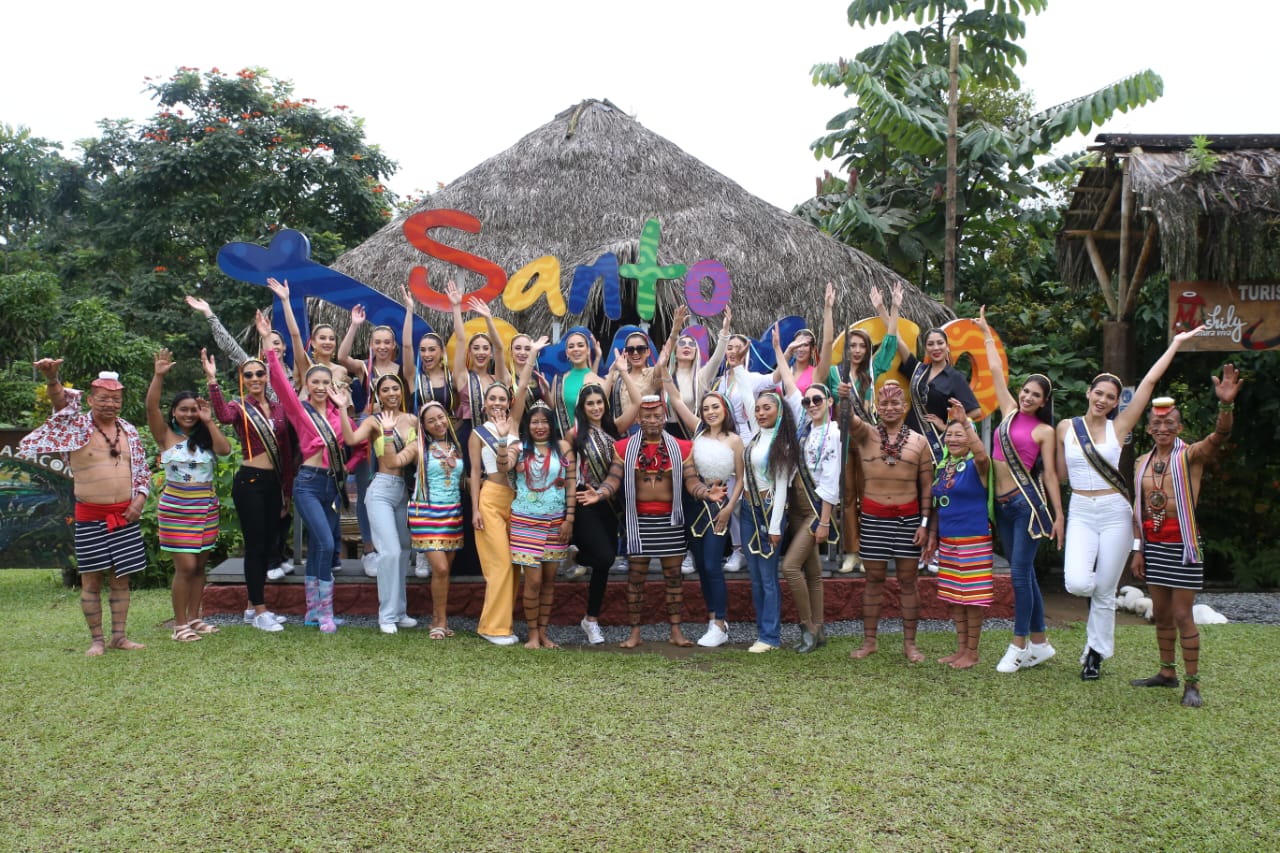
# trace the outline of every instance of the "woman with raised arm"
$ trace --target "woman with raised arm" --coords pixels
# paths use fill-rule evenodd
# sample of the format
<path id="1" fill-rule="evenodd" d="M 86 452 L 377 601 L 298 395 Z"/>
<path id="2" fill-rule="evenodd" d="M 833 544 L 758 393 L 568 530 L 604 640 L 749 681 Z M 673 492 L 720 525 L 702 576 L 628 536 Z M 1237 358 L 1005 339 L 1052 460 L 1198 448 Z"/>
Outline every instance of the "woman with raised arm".
<path id="1" fill-rule="evenodd" d="M 414 298 L 406 285 L 402 290 L 402 298 L 406 311 L 400 346 L 403 360 L 402 374 L 406 379 L 407 391 L 416 401 L 419 409 L 431 400 L 439 403 L 445 410 L 454 429 L 458 427 L 457 412 L 460 401 L 447 364 L 445 338 L 434 331 L 425 333 L 419 340 L 415 350 L 412 339 L 413 332 Z M 415 351 L 417 355 L 416 365 L 414 359 Z M 459 329 L 458 335 L 465 334 Z"/>
<path id="2" fill-rule="evenodd" d="M 726 306 L 715 349 L 705 363 L 700 365 L 700 349 L 696 339 L 683 331 L 676 335 L 674 351 L 667 365 L 678 395 L 691 413 L 698 408 L 707 390 L 714 386 L 723 364 L 730 335 L 731 309 Z M 682 418 L 669 406 L 667 431 L 680 438 L 692 438 L 693 432 L 687 430 Z M 676 313 L 676 320 L 682 324 L 687 318 L 687 309 L 682 306 Z"/>
<path id="3" fill-rule="evenodd" d="M 228 331 L 206 301 L 193 295 L 188 295 L 184 297 L 187 304 L 208 321 L 216 345 L 228 357 L 232 364 L 239 365 L 252 358 L 240 345 L 233 335 Z M 272 347 L 284 358 L 285 342 L 278 332 L 271 331 L 269 340 Z M 276 394 L 268 383 L 265 389 L 266 399 L 273 404 L 276 402 Z"/>
<path id="4" fill-rule="evenodd" d="M 227 402 L 220 389 L 214 359 L 202 349 L 202 360 L 211 406 L 217 421 L 232 427 L 240 443 L 242 460 L 232 485 L 232 496 L 244 539 L 244 571 L 249 607 L 246 616 L 255 628 L 268 632 L 281 632 L 284 618 L 268 611 L 265 604 L 265 585 L 274 547 L 289 514 L 294 468 L 292 441 L 282 403 L 267 400 L 267 367 L 264 361 L 254 358 L 243 360 L 238 369 L 241 397 Z"/>
<path id="5" fill-rule="evenodd" d="M 365 360 L 358 360 L 352 357 L 351 352 L 360 327 L 367 321 L 365 306 L 358 304 L 351 310 L 351 321 L 337 351 L 337 362 L 343 366 L 354 380 L 360 380 L 368 387 L 381 376 L 388 374 L 400 374 L 402 367 L 394 329 L 387 325 L 375 326 L 370 333 L 369 352 Z"/>
<path id="6" fill-rule="evenodd" d="M 380 411 L 378 415 L 366 418 L 354 430 L 347 412 L 349 397 L 345 391 L 331 390 L 330 394 L 340 410 L 344 442 L 351 448 L 367 441 L 371 458 L 377 460 L 377 472 L 370 481 L 366 496 L 368 516 L 377 557 L 376 570 L 379 604 L 379 630 L 385 634 L 396 634 L 398 628 L 413 628 L 418 622 L 408 615 L 406 585 L 411 544 L 407 518 L 408 498 L 402 463 L 398 459 L 398 454 L 417 441 L 417 419 L 404 411 L 405 394 L 403 381 L 397 373 L 387 373 L 377 378 L 374 388 Z"/>
<path id="7" fill-rule="evenodd" d="M 637 400 L 630 388 L 638 388 L 641 395 L 653 393 L 657 386 L 654 367 L 658 362 L 654 357 L 651 339 L 644 332 L 634 331 L 626 336 L 622 352 L 626 356 L 620 363 L 616 356 L 605 379 L 611 398 L 611 404 L 615 421 L 621 420 L 624 413 Z M 618 377 L 624 377 L 630 381 L 619 381 Z"/>
<path id="8" fill-rule="evenodd" d="M 419 419 L 418 437 L 394 457 L 393 464 L 403 467 L 418 461 L 413 495 L 408 505 L 408 526 L 413 549 L 429 563 L 433 613 L 429 636 L 434 641 L 454 636 L 447 623 L 447 602 L 453 559 L 463 542 L 461 487 L 463 477 L 462 454 L 452 430 L 447 410 L 439 403 L 431 399 L 422 408 Z"/>
<path id="9" fill-rule="evenodd" d="M 487 333 L 480 333 L 467 337 L 463 317 L 463 292 L 455 282 L 449 281 L 446 290 L 451 305 L 454 324 L 455 349 L 454 360 L 456 364 L 453 379 L 460 398 L 459 415 L 464 424 L 464 431 L 482 421 L 473 417 L 473 406 L 484 399 L 485 392 L 495 382 L 510 388 L 510 378 L 506 361 L 503 341 L 497 330 L 488 306 L 478 298 L 472 296 L 466 303 L 467 309 L 483 317 L 487 326 Z M 460 440 L 467 440 L 460 432 Z"/>
<path id="10" fill-rule="evenodd" d="M 281 403 L 298 440 L 301 465 L 294 479 L 294 506 L 306 526 L 308 539 L 304 589 L 308 606 L 304 624 L 319 626 L 323 633 L 334 633 L 337 627 L 333 612 L 333 565 L 341 544 L 339 518 L 335 505 L 346 479 L 346 455 L 342 440 L 342 419 L 338 407 L 330 398 L 329 391 L 333 384 L 333 374 L 326 365 L 311 365 L 303 377 L 303 399 L 292 393 L 281 393 Z M 289 380 L 276 352 L 268 349 L 266 357 L 270 380 L 279 388 L 289 387 Z M 287 307 L 289 294 L 288 285 L 269 279 L 270 287 Z M 266 332 L 260 324 L 260 334 Z"/>
<path id="11" fill-rule="evenodd" d="M 538 369 L 533 337 L 524 333 L 517 333 L 510 342 L 511 356 L 511 375 L 517 377 L 513 392 L 513 401 L 518 398 L 522 399 L 525 409 L 539 400 L 550 403 L 550 385 Z"/>
<path id="12" fill-rule="evenodd" d="M 936 466 L 932 486 L 933 512 L 929 520 L 929 537 L 923 557 L 928 562 L 936 552 L 938 567 L 937 598 L 948 603 L 957 633 L 957 651 L 937 661 L 958 669 L 969 669 L 977 664 L 982 623 L 993 596 L 992 543 L 987 501 L 990 458 L 981 439 L 960 402 L 953 399 L 944 436 L 944 455 Z"/>
<path id="13" fill-rule="evenodd" d="M 900 337 L 897 342 L 900 358 L 899 373 L 909 380 L 911 410 L 908 415 L 907 423 L 910 428 L 924 435 L 929 445 L 935 464 L 943 455 L 942 435 L 945 430 L 950 402 L 953 398 L 961 401 L 969 418 L 977 421 L 983 417 L 981 409 L 968 382 L 962 373 L 952 366 L 948 337 L 943 329 L 935 327 L 928 330 L 924 337 L 925 361 L 919 360 Z M 881 308 L 882 317 L 887 325 L 888 317 Z"/>
<path id="14" fill-rule="evenodd" d="M 727 607 L 727 590 L 722 563 L 736 506 L 744 488 L 744 445 L 737 431 L 729 401 L 717 391 L 708 391 L 701 396 L 700 419 L 693 415 L 670 376 L 664 374 L 664 384 L 671 405 L 692 438 L 692 455 L 700 480 L 710 488 L 721 486 L 727 490 L 723 501 L 697 500 L 685 490 L 685 510 L 686 530 L 709 619 L 707 631 L 696 643 L 703 647 L 718 647 L 728 642 Z"/>
<path id="15" fill-rule="evenodd" d="M 1072 489 L 1065 535 L 1064 581 L 1067 592 L 1090 599 L 1086 646 L 1081 655 L 1081 680 L 1098 680 L 1101 662 L 1114 654 L 1115 592 L 1129 555 L 1133 528 L 1133 514 L 1127 482 L 1117 469 L 1124 443 L 1145 409 L 1157 382 L 1168 368 L 1180 346 L 1205 328 L 1201 326 L 1179 333 L 1141 381 L 1127 407 L 1112 418 L 1123 390 L 1120 378 L 1106 372 L 1094 378 L 1088 393 L 1089 406 L 1084 416 L 1064 419 L 1057 424 L 1058 474 Z"/>
<path id="16" fill-rule="evenodd" d="M 511 470 L 507 446 L 519 440 L 511 431 L 510 409 L 511 395 L 505 384 L 495 383 L 487 388 L 480 403 L 485 421 L 474 428 L 469 437 L 471 508 L 479 561 L 486 584 L 484 602 L 477 631 L 481 637 L 496 645 L 512 645 L 518 641 L 511 628 L 517 581 L 512 570 L 510 539 L 511 505 L 515 495 L 509 474 Z"/>
<path id="17" fill-rule="evenodd" d="M 1043 601 L 1033 564 L 1041 539 L 1052 538 L 1060 549 L 1063 545 L 1064 525 L 1057 460 L 1057 443 L 1052 414 L 1052 385 L 1044 374 L 1031 374 L 1022 385 L 1015 400 L 1009 388 L 1005 369 L 982 307 L 977 323 L 984 334 L 985 346 L 1002 418 L 993 442 L 993 475 L 995 479 L 995 518 L 1005 556 L 1009 562 L 1015 605 L 1013 639 L 996 668 L 999 672 L 1010 673 L 1042 663 L 1057 653 L 1047 640 Z"/>
<path id="18" fill-rule="evenodd" d="M 884 319 L 885 333 L 878 349 L 874 348 L 871 335 L 864 330 L 851 327 L 846 330 L 845 367 L 837 389 L 840 400 L 839 424 L 846 443 L 843 459 L 842 541 L 845 557 L 839 570 L 843 575 L 862 570 L 858 555 L 860 544 L 860 502 L 864 481 L 862 464 L 856 457 L 853 443 L 848 440 L 851 415 L 870 425 L 876 423 L 875 400 L 875 379 L 890 369 L 897 352 L 899 311 L 904 295 L 903 283 L 899 282 L 894 285 L 892 308 L 886 313 L 882 296 L 878 288 L 873 286 L 870 292 L 871 304 Z"/>
<path id="19" fill-rule="evenodd" d="M 322 365 L 328 369 L 335 385 L 344 388 L 350 381 L 346 368 L 335 361 L 338 341 L 334 328 L 328 324 L 319 324 L 311 328 L 309 341 L 304 347 L 299 326 L 288 299 L 283 297 L 282 302 L 287 327 L 290 334 L 294 353 L 293 386 L 301 389 L 306 372 L 314 365 Z M 278 297 L 283 293 L 289 293 L 287 280 L 282 283 L 274 278 L 267 278 L 268 288 Z"/>
<path id="20" fill-rule="evenodd" d="M 197 641 L 204 635 L 218 632 L 217 627 L 204 622 L 199 617 L 207 560 L 217 541 L 219 528 L 219 505 L 213 482 L 218 455 L 227 455 L 232 451 L 226 438 L 214 424 L 210 404 L 191 391 L 178 392 L 173 398 L 167 416 L 161 412 L 160 401 L 164 378 L 174 364 L 170 351 L 163 349 L 155 356 L 153 376 L 146 397 L 146 407 L 150 431 L 161 452 L 159 460 L 165 476 L 165 485 L 159 499 L 157 514 L 160 549 L 171 554 L 175 568 L 172 586 L 174 621 L 173 640 L 181 642 Z"/>

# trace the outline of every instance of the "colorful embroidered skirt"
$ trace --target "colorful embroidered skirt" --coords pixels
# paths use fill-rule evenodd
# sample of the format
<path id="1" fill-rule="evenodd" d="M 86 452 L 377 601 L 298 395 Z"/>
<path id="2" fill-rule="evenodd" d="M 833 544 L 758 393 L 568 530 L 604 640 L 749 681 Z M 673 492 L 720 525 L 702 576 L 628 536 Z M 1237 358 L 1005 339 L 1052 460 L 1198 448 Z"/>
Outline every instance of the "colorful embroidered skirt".
<path id="1" fill-rule="evenodd" d="M 527 515 L 519 513 L 513 507 L 510 523 L 510 547 L 512 564 L 524 566 L 536 566 L 542 563 L 560 561 L 566 556 L 568 546 L 559 542 L 564 513 L 552 516 Z"/>
<path id="2" fill-rule="evenodd" d="M 219 504 L 211 483 L 185 483 L 167 482 L 160 496 L 157 509 L 160 550 L 178 553 L 201 553 L 213 548 L 218 538 L 219 522 Z"/>
<path id="3" fill-rule="evenodd" d="M 939 540 L 937 590 L 939 599 L 954 604 L 970 606 L 991 606 L 993 596 L 992 541 L 990 535 L 969 537 L 945 537 Z"/>
<path id="4" fill-rule="evenodd" d="M 439 504 L 410 500 L 408 507 L 408 521 L 412 549 L 416 551 L 456 551 L 461 549 L 463 541 L 463 520 L 461 503 Z"/>

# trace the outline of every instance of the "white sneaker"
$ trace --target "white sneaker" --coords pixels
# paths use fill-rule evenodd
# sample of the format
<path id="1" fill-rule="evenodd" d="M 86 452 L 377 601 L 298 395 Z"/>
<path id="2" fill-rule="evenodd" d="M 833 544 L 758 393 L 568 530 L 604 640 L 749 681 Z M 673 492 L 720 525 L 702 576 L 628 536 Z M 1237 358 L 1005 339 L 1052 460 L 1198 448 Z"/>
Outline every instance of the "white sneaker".
<path id="1" fill-rule="evenodd" d="M 683 575 L 690 575 L 696 573 L 696 568 L 692 554 L 690 551 L 686 551 L 681 567 L 681 571 Z"/>
<path id="2" fill-rule="evenodd" d="M 1028 644 L 1028 654 L 1020 663 L 1021 668 L 1031 668 L 1050 659 L 1056 655 L 1056 650 L 1047 642 L 1041 644 L 1033 643 Z"/>
<path id="3" fill-rule="evenodd" d="M 709 622 L 707 632 L 697 641 L 697 645 L 703 647 L 718 647 L 729 641 L 729 634 L 723 629 L 713 620 Z"/>
<path id="4" fill-rule="evenodd" d="M 610 571 L 611 573 L 620 574 L 627 574 L 629 571 L 629 563 L 625 560 L 615 560 L 615 563 L 611 566 Z"/>
<path id="5" fill-rule="evenodd" d="M 412 617 L 406 615 L 401 617 L 396 624 L 400 628 L 410 629 L 418 626 L 418 620 Z"/>
<path id="6" fill-rule="evenodd" d="M 254 608 L 249 608 L 244 611 L 243 620 L 246 624 L 252 623 L 256 617 L 256 612 Z M 269 611 L 264 611 L 264 615 L 270 616 L 278 624 L 282 624 L 286 622 L 287 618 Z"/>
<path id="7" fill-rule="evenodd" d="M 376 578 L 378 574 L 378 569 L 377 564 L 378 556 L 376 552 L 365 553 L 361 558 L 364 573 L 367 577 Z"/>
<path id="8" fill-rule="evenodd" d="M 501 646 L 508 646 L 518 643 L 518 637 L 513 634 L 499 636 L 493 635 L 479 634 L 479 636 L 493 644 Z"/>
<path id="9" fill-rule="evenodd" d="M 580 623 L 581 629 L 585 632 L 589 644 L 594 645 L 604 644 L 605 640 L 602 632 L 597 621 L 591 621 L 585 617 Z"/>
<path id="10" fill-rule="evenodd" d="M 1013 673 L 1020 669 L 1024 664 L 1025 659 L 1029 656 L 1030 652 L 1029 646 L 1026 648 L 1020 648 L 1011 643 L 996 667 L 997 672 L 1004 673 Z"/>
<path id="11" fill-rule="evenodd" d="M 379 623 L 379 629 L 383 634 L 392 635 L 397 634 L 397 627 L 396 623 Z"/>
<path id="12" fill-rule="evenodd" d="M 414 572 L 416 577 L 425 579 L 431 577 L 431 569 L 425 552 L 417 552 L 415 555 L 415 567 Z"/>
<path id="13" fill-rule="evenodd" d="M 568 579 L 578 579 L 584 577 L 589 572 L 589 568 L 580 564 L 574 564 L 567 574 Z"/>
<path id="14" fill-rule="evenodd" d="M 936 554 L 925 567 L 928 572 L 935 575 L 939 573 L 940 568 Z"/>
<path id="15" fill-rule="evenodd" d="M 269 611 L 266 611 L 255 616 L 251 621 L 253 627 L 266 632 L 279 632 L 284 630 L 282 625 L 277 616 Z"/>
<path id="16" fill-rule="evenodd" d="M 279 580 L 295 571 L 295 567 L 291 560 L 286 560 L 277 567 L 270 569 L 267 573 L 267 578 L 271 580 Z"/>
<path id="17" fill-rule="evenodd" d="M 735 549 L 725 563 L 724 567 L 724 571 L 729 572 L 740 572 L 746 567 L 746 561 L 740 549 Z"/>
<path id="18" fill-rule="evenodd" d="M 765 653 L 777 650 L 779 648 L 761 641 L 757 640 L 747 651 L 750 653 Z"/>
<path id="19" fill-rule="evenodd" d="M 839 570 L 840 574 L 861 573 L 861 564 L 857 554 L 846 554 Z"/>

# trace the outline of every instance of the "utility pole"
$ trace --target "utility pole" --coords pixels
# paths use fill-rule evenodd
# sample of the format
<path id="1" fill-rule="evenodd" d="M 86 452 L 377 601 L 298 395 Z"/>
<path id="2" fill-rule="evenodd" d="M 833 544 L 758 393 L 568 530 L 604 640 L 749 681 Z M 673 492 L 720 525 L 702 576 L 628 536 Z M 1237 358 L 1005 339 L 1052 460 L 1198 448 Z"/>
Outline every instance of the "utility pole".
<path id="1" fill-rule="evenodd" d="M 959 35 L 953 31 L 950 40 L 948 117 L 945 211 L 946 219 L 944 257 L 944 304 L 953 310 L 955 302 L 955 289 L 957 242 L 957 198 L 957 155 Z"/>

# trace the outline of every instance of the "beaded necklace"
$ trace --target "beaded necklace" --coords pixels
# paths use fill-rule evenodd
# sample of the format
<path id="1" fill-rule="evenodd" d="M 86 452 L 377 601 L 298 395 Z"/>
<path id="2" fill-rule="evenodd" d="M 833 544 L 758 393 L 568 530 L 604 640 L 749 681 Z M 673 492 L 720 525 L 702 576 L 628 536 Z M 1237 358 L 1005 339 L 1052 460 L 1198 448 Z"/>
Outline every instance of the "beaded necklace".
<path id="1" fill-rule="evenodd" d="M 900 425 L 897 437 L 891 442 L 888 437 L 887 431 L 883 423 L 877 423 L 876 427 L 880 436 L 882 461 L 888 465 L 895 466 L 901 458 L 903 449 L 909 437 L 910 433 L 904 424 Z"/>

